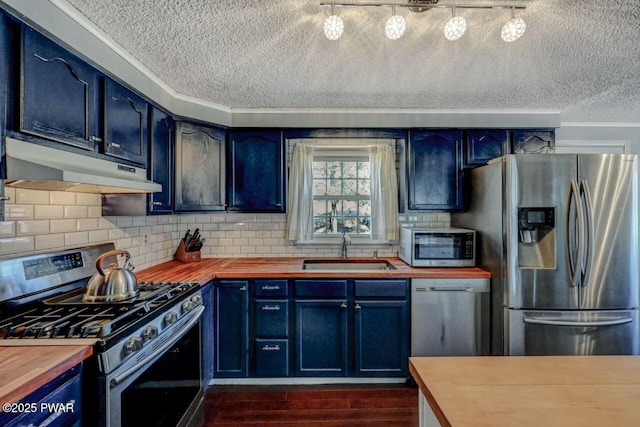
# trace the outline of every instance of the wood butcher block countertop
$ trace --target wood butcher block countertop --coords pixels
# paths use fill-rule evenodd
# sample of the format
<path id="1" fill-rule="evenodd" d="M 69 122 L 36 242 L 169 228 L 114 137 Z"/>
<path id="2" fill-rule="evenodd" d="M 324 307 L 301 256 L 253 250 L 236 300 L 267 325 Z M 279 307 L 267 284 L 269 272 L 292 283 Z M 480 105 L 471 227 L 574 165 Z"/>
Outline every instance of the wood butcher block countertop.
<path id="1" fill-rule="evenodd" d="M 75 345 L 55 346 L 46 345 L 44 346 L 22 346 L 0 347 L 0 403 L 15 403 L 92 355 L 92 346 Z"/>
<path id="2" fill-rule="evenodd" d="M 161 280 L 180 281 L 195 281 L 205 284 L 214 279 L 289 278 L 489 278 L 491 273 L 479 268 L 412 268 L 397 258 L 380 258 L 379 261 L 386 260 L 394 266 L 396 270 L 370 271 L 316 271 L 304 270 L 302 266 L 305 260 L 313 259 L 343 261 L 339 258 L 283 257 L 257 257 L 253 258 L 205 258 L 198 262 L 186 263 L 175 261 L 166 262 L 135 273 L 139 281 Z M 348 258 L 352 262 L 360 261 L 365 262 L 373 258 Z"/>
<path id="3" fill-rule="evenodd" d="M 500 426 L 581 426 L 640 426 L 640 356 L 496 356 L 492 357 L 434 357 L 410 358 L 410 370 L 441 426 L 465 427 Z"/>

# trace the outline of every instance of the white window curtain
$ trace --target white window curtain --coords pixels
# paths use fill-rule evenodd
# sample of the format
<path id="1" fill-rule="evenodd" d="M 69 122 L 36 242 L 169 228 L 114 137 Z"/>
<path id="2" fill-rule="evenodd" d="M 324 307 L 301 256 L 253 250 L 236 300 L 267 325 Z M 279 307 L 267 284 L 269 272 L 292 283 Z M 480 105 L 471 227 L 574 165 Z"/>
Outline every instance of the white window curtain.
<path id="1" fill-rule="evenodd" d="M 371 237 L 375 240 L 398 240 L 399 236 L 398 221 L 398 196 L 395 157 L 394 147 L 386 145 L 379 146 L 371 146 L 369 150 L 371 173 Z"/>
<path id="2" fill-rule="evenodd" d="M 314 147 L 302 144 L 297 144 L 294 148 L 290 172 L 287 198 L 288 228 L 287 239 L 297 241 L 302 241 L 311 240 L 313 236 L 313 159 Z"/>

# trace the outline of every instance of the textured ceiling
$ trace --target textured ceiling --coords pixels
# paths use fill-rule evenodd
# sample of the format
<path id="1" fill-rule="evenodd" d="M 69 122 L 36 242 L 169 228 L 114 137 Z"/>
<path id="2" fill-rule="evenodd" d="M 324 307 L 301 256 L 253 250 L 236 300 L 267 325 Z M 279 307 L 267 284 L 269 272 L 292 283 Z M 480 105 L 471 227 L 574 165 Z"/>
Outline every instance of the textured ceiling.
<path id="1" fill-rule="evenodd" d="M 391 41 L 385 37 L 383 27 L 390 8 L 337 8 L 345 24 L 345 34 L 337 42 L 324 38 L 322 26 L 331 9 L 319 5 L 321 0 L 65 0 L 177 92 L 236 109 L 325 109 L 462 109 L 466 110 L 541 109 L 561 110 L 562 121 L 584 121 L 640 123 L 640 2 L 636 0 L 547 0 L 513 1 L 507 3 L 527 6 L 526 10 L 516 13 L 528 23 L 525 35 L 515 43 L 504 43 L 499 36 L 501 26 L 510 16 L 507 10 L 458 10 L 468 21 L 468 31 L 462 39 L 451 43 L 444 38 L 442 29 L 451 12 L 443 8 L 414 14 L 403 7 L 397 10 L 407 19 L 407 31 L 402 39 Z M 497 2 L 466 0 L 465 4 L 493 4 Z M 452 2 L 440 0 L 441 6 Z"/>

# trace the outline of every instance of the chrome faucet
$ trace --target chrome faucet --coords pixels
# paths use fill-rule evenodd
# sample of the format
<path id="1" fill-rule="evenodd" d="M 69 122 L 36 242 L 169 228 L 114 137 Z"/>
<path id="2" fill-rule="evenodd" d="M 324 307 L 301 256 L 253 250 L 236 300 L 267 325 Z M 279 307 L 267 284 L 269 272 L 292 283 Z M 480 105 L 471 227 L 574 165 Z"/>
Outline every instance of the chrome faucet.
<path id="1" fill-rule="evenodd" d="M 341 250 L 341 254 L 340 255 L 342 259 L 346 259 L 348 257 L 348 253 L 347 246 L 351 244 L 351 240 L 348 234 L 347 235 L 345 231 L 343 231 L 342 236 Z"/>

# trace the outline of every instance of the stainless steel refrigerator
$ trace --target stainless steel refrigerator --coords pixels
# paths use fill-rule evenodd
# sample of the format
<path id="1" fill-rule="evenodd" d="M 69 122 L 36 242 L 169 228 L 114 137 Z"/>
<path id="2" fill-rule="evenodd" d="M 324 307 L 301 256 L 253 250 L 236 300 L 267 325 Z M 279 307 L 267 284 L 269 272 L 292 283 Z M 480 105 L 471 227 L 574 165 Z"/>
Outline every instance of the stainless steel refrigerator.
<path id="1" fill-rule="evenodd" d="M 633 155 L 567 154 L 525 154 L 504 156 L 470 172 L 468 211 L 452 215 L 451 221 L 453 225 L 477 230 L 477 263 L 491 272 L 491 354 L 533 355 L 640 354 L 638 196 L 637 157 Z"/>

